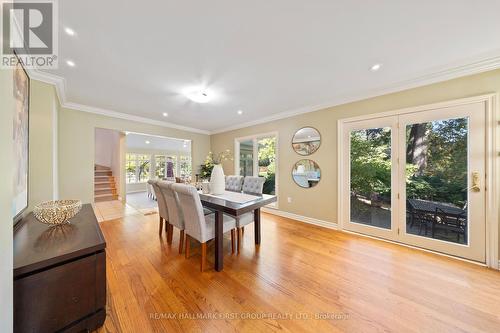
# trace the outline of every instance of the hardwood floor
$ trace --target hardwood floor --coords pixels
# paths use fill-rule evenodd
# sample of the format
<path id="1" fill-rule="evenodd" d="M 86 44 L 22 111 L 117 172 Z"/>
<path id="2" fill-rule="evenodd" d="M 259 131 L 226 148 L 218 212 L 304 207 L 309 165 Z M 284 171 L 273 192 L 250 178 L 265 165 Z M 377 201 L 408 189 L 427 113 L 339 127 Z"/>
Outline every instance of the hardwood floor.
<path id="1" fill-rule="evenodd" d="M 189 260 L 178 253 L 178 232 L 174 232 L 174 240 L 171 246 L 167 245 L 165 234 L 158 236 L 158 214 L 145 216 L 134 215 L 100 223 L 107 242 L 108 309 L 105 325 L 99 332 L 224 332 L 228 331 L 257 332 L 277 331 L 294 332 L 500 332 L 500 272 L 456 260 L 363 237 L 326 229 L 267 214 L 262 215 L 262 243 L 258 249 L 254 246 L 252 224 L 246 227 L 241 253 L 232 255 L 229 234 L 225 240 L 224 272 L 217 273 L 213 269 L 213 246 L 209 245 L 207 269 L 203 274 L 199 270 L 199 246 L 194 246 Z"/>

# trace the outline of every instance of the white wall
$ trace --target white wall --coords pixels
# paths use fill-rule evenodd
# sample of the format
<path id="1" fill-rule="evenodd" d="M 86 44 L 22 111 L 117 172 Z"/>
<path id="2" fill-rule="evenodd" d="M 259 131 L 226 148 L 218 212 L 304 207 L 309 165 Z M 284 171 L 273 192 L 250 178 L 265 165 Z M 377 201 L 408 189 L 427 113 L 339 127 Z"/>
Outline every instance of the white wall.
<path id="1" fill-rule="evenodd" d="M 95 164 L 101 165 L 103 166 L 112 167 L 114 160 L 114 152 L 119 152 L 118 146 L 119 144 L 119 133 L 118 131 L 96 128 L 95 131 Z"/>
<path id="2" fill-rule="evenodd" d="M 13 187 L 12 182 L 13 172 L 12 168 L 13 162 L 12 137 L 14 104 L 13 89 L 13 71 L 9 69 L 2 69 L 0 72 L 0 151 L 2 155 L 2 163 L 0 163 L 0 268 L 0 332 L 13 332 L 13 238 L 12 213 Z"/>

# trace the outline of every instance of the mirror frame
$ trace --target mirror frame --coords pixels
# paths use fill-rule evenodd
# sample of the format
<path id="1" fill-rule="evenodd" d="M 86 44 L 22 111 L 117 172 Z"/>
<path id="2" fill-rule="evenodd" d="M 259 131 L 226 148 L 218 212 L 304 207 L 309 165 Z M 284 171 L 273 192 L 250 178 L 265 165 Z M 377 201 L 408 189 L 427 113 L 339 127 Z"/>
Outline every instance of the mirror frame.
<path id="1" fill-rule="evenodd" d="M 292 136 L 291 142 L 292 150 L 300 156 L 310 156 L 317 152 L 320 149 L 322 141 L 322 136 L 320 131 L 316 128 L 312 126 L 304 126 L 296 130 Z M 307 128 L 311 128 L 315 130 L 318 133 L 319 137 L 319 144 L 316 150 L 309 154 L 301 154 L 297 152 L 293 146 L 294 142 L 294 138 L 297 133 L 301 130 Z"/>
<path id="2" fill-rule="evenodd" d="M 307 158 L 302 158 L 294 163 L 291 170 L 291 174 L 292 180 L 296 186 L 297 186 L 302 189 L 311 189 L 317 187 L 321 181 L 322 178 L 321 175 L 316 185 L 307 187 L 303 187 L 298 184 L 295 180 L 294 177 L 294 172 L 293 174 L 296 164 L 301 161 L 306 160 L 312 161 L 315 165 L 317 165 L 319 170 L 321 170 L 321 168 L 318 163 L 314 160 Z"/>

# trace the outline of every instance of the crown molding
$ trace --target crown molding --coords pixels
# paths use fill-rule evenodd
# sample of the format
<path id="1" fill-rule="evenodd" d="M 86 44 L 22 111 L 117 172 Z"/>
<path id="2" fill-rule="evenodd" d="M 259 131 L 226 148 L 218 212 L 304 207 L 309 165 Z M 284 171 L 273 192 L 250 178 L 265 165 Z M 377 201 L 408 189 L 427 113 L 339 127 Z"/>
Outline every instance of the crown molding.
<path id="1" fill-rule="evenodd" d="M 66 97 L 66 80 L 62 77 L 52 74 L 45 73 L 34 69 L 27 70 L 29 78 L 54 85 L 61 107 L 84 112 L 120 119 L 143 123 L 153 125 L 181 130 L 194 133 L 210 135 L 210 131 L 184 126 L 176 124 L 143 117 L 115 111 L 72 102 L 68 101 Z"/>
<path id="2" fill-rule="evenodd" d="M 384 95 L 461 77 L 480 73 L 500 68 L 500 49 L 487 54 L 483 54 L 479 57 L 468 59 L 459 63 L 453 64 L 446 69 L 434 68 L 415 78 L 398 82 L 381 88 L 369 90 L 363 92 L 348 95 L 340 96 L 328 102 L 314 105 L 307 106 L 282 112 L 256 120 L 214 130 L 204 130 L 129 114 L 92 106 L 71 102 L 67 100 L 66 93 L 66 80 L 62 77 L 52 74 L 46 73 L 33 69 L 28 69 L 27 71 L 30 78 L 51 84 L 55 86 L 59 101 L 62 107 L 85 112 L 116 118 L 181 130 L 196 133 L 208 135 L 212 135 L 248 127 L 316 111 L 344 104 Z"/>
<path id="3" fill-rule="evenodd" d="M 162 121 L 152 119 L 109 110 L 71 102 L 66 102 L 62 107 L 71 109 L 105 116 L 115 118 L 148 124 L 181 130 L 196 133 L 209 135 L 212 134 L 208 131 L 184 126 Z"/>
<path id="4" fill-rule="evenodd" d="M 266 117 L 232 126 L 222 128 L 211 131 L 211 135 L 222 133 L 278 120 L 333 107 L 340 105 L 398 92 L 435 83 L 484 72 L 500 68 L 500 50 L 484 55 L 479 59 L 469 59 L 461 64 L 457 64 L 446 69 L 442 70 L 435 68 L 420 76 L 409 80 L 406 80 L 377 89 L 369 90 L 362 92 L 338 97 L 330 102 L 307 106 L 282 112 Z"/>

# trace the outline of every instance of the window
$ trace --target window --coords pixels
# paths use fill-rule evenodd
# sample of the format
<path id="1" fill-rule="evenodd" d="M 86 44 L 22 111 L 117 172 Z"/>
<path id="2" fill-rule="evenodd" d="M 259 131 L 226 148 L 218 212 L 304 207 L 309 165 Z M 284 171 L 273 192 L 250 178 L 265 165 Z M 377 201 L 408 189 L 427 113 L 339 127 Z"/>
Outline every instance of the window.
<path id="1" fill-rule="evenodd" d="M 166 177 L 166 156 L 162 155 L 155 155 L 155 174 L 156 178 L 163 179 Z"/>
<path id="2" fill-rule="evenodd" d="M 126 154 L 126 183 L 136 183 L 137 179 L 136 175 L 137 167 L 136 155 L 132 154 Z"/>
<path id="3" fill-rule="evenodd" d="M 128 184 L 132 183 L 136 183 L 147 182 L 150 176 L 150 171 L 151 157 L 150 155 L 136 154 L 126 154 L 126 181 Z"/>
<path id="4" fill-rule="evenodd" d="M 189 156 L 180 156 L 179 158 L 180 166 L 179 164 L 180 177 L 183 178 L 187 178 L 191 177 L 192 170 L 191 161 L 191 157 Z"/>

